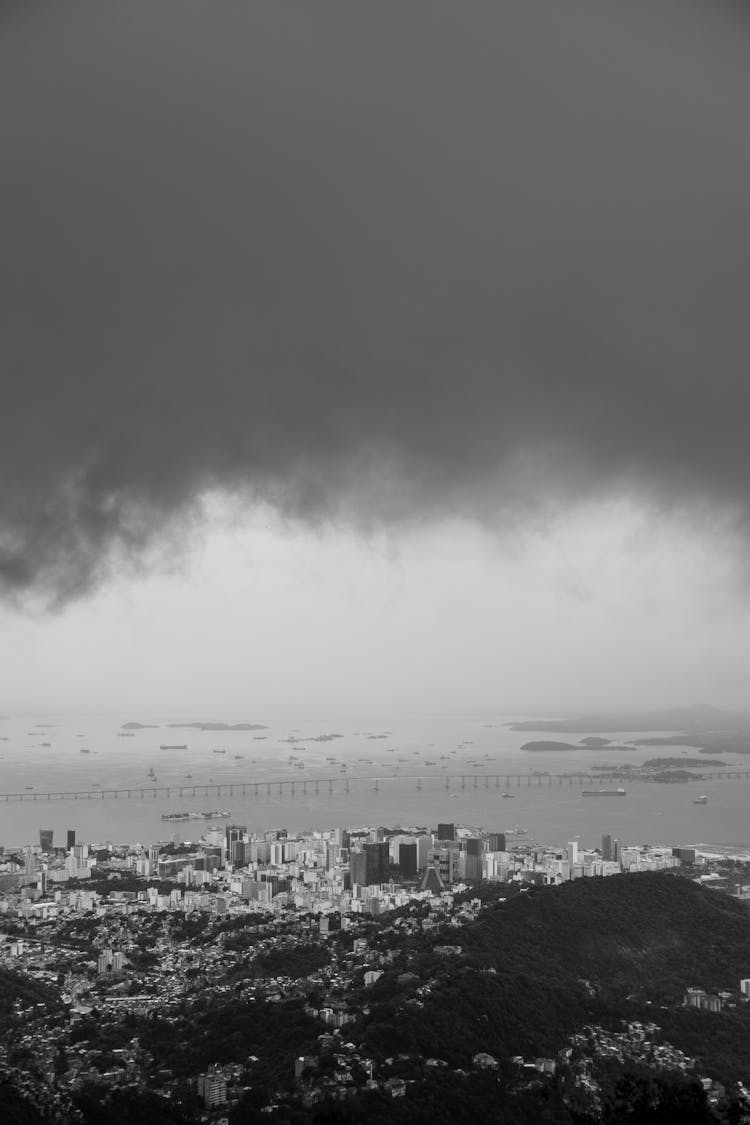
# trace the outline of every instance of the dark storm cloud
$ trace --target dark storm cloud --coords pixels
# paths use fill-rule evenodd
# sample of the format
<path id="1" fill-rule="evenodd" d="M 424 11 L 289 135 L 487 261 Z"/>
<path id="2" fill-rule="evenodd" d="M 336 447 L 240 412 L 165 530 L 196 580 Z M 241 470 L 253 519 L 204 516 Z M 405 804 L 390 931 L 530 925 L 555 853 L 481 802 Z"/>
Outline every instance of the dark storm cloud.
<path id="1" fill-rule="evenodd" d="M 96 582 L 114 543 L 136 552 L 206 488 L 238 489 L 314 519 L 337 514 L 368 520 L 460 510 L 486 518 L 551 497 L 566 499 L 612 490 L 638 490 L 662 502 L 692 498 L 747 509 L 750 228 L 750 28 L 742 6 L 720 0 L 446 3 L 91 3 L 8 5 L 0 15 L 0 131 L 2 379 L 0 438 L 0 575 L 7 591 L 47 588 L 64 599 Z"/>

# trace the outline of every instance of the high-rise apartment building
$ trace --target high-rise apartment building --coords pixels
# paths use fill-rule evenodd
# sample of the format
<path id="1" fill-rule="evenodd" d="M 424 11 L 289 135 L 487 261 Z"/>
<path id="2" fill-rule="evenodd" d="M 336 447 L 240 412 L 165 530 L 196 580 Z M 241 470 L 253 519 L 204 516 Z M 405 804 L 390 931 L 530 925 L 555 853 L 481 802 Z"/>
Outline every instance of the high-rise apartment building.
<path id="1" fill-rule="evenodd" d="M 211 1070 L 204 1075 L 199 1076 L 197 1084 L 198 1095 L 203 1098 L 204 1105 L 208 1110 L 227 1104 L 227 1085 L 226 1080 L 220 1072 Z"/>
<path id="2" fill-rule="evenodd" d="M 121 973 L 123 968 L 123 953 L 120 951 L 114 951 L 110 948 L 105 948 L 99 956 L 98 961 L 98 973 L 100 976 L 109 975 L 116 975 Z"/>

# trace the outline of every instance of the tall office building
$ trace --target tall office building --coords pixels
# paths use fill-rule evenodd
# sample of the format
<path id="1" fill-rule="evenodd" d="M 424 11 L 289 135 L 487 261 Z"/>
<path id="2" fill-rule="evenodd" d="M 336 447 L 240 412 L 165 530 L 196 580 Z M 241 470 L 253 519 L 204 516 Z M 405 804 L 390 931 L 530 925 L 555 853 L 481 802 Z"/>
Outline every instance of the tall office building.
<path id="1" fill-rule="evenodd" d="M 480 881 L 482 872 L 481 862 L 482 848 L 482 840 L 477 837 L 470 837 L 465 840 L 465 876 L 467 881 L 476 882 Z"/>
<path id="2" fill-rule="evenodd" d="M 507 850 L 506 845 L 506 838 L 505 833 L 490 833 L 487 838 L 488 846 L 488 851 L 494 852 L 499 851 L 503 852 Z"/>
<path id="3" fill-rule="evenodd" d="M 437 827 L 437 837 L 439 841 L 453 841 L 456 839 L 455 824 L 451 823 L 439 823 Z"/>
<path id="4" fill-rule="evenodd" d="M 234 840 L 231 845 L 229 858 L 231 863 L 236 867 L 243 867 L 247 863 L 246 854 L 247 845 L 241 840 Z"/>
<path id="5" fill-rule="evenodd" d="M 387 842 L 379 842 L 375 843 L 367 843 L 363 846 L 366 859 L 366 865 L 367 885 L 375 885 L 388 881 L 389 861 L 389 846 Z"/>
<path id="6" fill-rule="evenodd" d="M 402 843 L 399 845 L 398 864 L 401 875 L 407 878 L 414 878 L 417 873 L 417 845 L 415 841 L 414 843 Z"/>
<path id="7" fill-rule="evenodd" d="M 612 861 L 613 846 L 612 835 L 606 834 L 602 836 L 601 854 L 604 861 Z"/>
<path id="8" fill-rule="evenodd" d="M 366 885 L 367 881 L 367 873 L 366 856 L 364 851 L 352 851 L 350 854 L 350 879 L 352 884 Z"/>
<path id="9" fill-rule="evenodd" d="M 380 884 L 388 881 L 390 850 L 388 842 L 369 842 L 364 844 L 361 851 L 351 851 L 349 860 L 350 866 L 351 883 L 368 886 Z"/>
<path id="10" fill-rule="evenodd" d="M 76 842 L 76 834 L 75 830 L 67 829 L 67 835 L 66 848 L 68 852 L 75 846 Z"/>
<path id="11" fill-rule="evenodd" d="M 422 870 L 427 863 L 429 853 L 433 846 L 433 838 L 429 835 L 421 835 L 416 838 L 417 848 L 417 862 L 418 870 Z"/>
<path id="12" fill-rule="evenodd" d="M 571 865 L 578 863 L 579 855 L 579 847 L 577 841 L 569 841 L 567 845 L 567 854 L 568 860 Z"/>
<path id="13" fill-rule="evenodd" d="M 40 847 L 42 852 L 51 852 L 53 845 L 53 829 L 40 828 L 39 831 L 39 835 Z"/>
<path id="14" fill-rule="evenodd" d="M 231 860 L 232 850 L 232 845 L 238 841 L 242 841 L 247 830 L 246 826 L 236 825 L 226 825 L 225 835 L 226 841 L 226 851 L 227 855 Z"/>

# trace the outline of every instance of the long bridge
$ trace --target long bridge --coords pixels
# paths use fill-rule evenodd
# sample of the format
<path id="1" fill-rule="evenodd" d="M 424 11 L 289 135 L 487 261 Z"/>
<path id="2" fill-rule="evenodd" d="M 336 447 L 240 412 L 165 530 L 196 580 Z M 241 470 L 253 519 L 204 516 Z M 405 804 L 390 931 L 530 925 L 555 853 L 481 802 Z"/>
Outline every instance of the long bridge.
<path id="1" fill-rule="evenodd" d="M 41 791 L 27 789 L 17 792 L 0 793 L 0 801 L 60 801 L 81 800 L 234 797 L 299 796 L 341 793 L 349 793 L 355 785 L 368 785 L 372 791 L 378 792 L 382 784 L 412 782 L 419 791 L 425 783 L 442 781 L 445 789 L 515 789 L 556 785 L 581 786 L 585 784 L 599 785 L 603 782 L 631 783 L 653 780 L 645 776 L 629 776 L 616 772 L 597 771 L 555 774 L 542 772 L 513 774 L 507 773 L 405 774 L 306 778 L 289 778 L 201 783 L 195 784 L 132 785 L 118 788 L 104 787 Z M 750 769 L 703 772 L 685 780 L 750 780 Z M 683 784 L 681 780 L 664 784 Z"/>

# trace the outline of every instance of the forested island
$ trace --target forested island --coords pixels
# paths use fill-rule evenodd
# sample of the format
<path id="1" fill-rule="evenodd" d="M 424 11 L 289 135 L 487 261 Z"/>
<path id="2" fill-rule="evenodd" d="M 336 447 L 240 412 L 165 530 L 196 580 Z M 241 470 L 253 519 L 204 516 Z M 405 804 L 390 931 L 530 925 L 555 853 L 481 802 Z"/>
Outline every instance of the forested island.
<path id="1" fill-rule="evenodd" d="M 521 750 L 531 752 L 566 752 L 579 751 L 583 749 L 590 750 L 597 750 L 607 752 L 631 752 L 635 749 L 635 745 L 620 745 L 612 744 L 607 740 L 592 740 L 595 746 L 587 739 L 585 743 L 573 744 L 565 742 L 544 740 L 532 741 L 522 744 Z"/>

